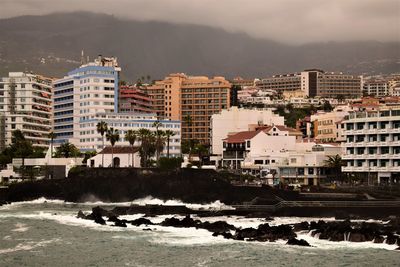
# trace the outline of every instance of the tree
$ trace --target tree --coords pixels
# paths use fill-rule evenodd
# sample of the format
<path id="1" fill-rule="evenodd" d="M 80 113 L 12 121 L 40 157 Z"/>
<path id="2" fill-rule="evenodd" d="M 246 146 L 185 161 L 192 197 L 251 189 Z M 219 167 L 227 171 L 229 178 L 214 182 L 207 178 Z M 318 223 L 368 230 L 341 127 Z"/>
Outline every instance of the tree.
<path id="1" fill-rule="evenodd" d="M 25 162 L 25 158 L 26 158 L 33 154 L 34 149 L 30 141 L 26 140 L 24 135 L 23 134 L 20 130 L 16 130 L 12 132 L 12 136 L 11 141 L 12 139 L 12 145 L 11 143 L 10 148 L 12 152 L 12 157 L 21 158 L 22 158 L 22 168 L 23 174 L 22 172 L 22 177 L 24 177 Z"/>
<path id="2" fill-rule="evenodd" d="M 325 101 L 322 107 L 324 111 L 327 111 L 328 112 L 333 110 L 333 108 L 331 104 L 330 105 L 329 101 Z"/>
<path id="3" fill-rule="evenodd" d="M 131 146 L 132 150 L 132 167 L 134 167 L 134 155 L 133 146 L 137 138 L 137 132 L 131 129 L 127 131 L 125 135 L 125 140 L 127 140 Z"/>
<path id="4" fill-rule="evenodd" d="M 141 162 L 141 166 L 146 167 L 148 167 L 148 161 L 151 156 L 155 153 L 155 137 L 153 133 L 148 129 L 144 128 L 140 128 L 137 133 L 139 141 L 141 142 L 140 149 Z"/>
<path id="5" fill-rule="evenodd" d="M 96 128 L 97 128 L 97 132 L 102 136 L 102 147 L 104 150 L 104 136 L 108 129 L 108 126 L 106 122 L 102 121 L 100 121 L 99 123 L 98 121 Z M 104 154 L 102 154 L 102 167 L 104 167 Z"/>
<path id="6" fill-rule="evenodd" d="M 344 163 L 341 157 L 338 154 L 333 156 L 328 156 L 326 160 L 324 162 L 326 167 L 332 170 L 333 171 L 335 175 L 335 179 L 337 180 L 341 179 L 342 174 L 341 167 L 344 166 Z"/>
<path id="7" fill-rule="evenodd" d="M 53 143 L 54 139 L 56 136 L 56 135 L 53 131 L 48 134 L 48 138 L 50 139 L 51 152 L 51 156 L 49 157 L 53 157 Z"/>
<path id="8" fill-rule="evenodd" d="M 162 153 L 164 146 L 165 142 L 164 137 L 165 136 L 164 131 L 159 130 L 159 126 L 160 128 L 162 125 L 162 123 L 158 120 L 154 122 L 152 126 L 156 128 L 155 134 L 156 136 L 156 141 L 155 145 L 156 151 L 156 159 L 158 163 L 160 156 L 161 152 Z"/>
<path id="9" fill-rule="evenodd" d="M 193 151 L 199 158 L 200 165 L 202 165 L 202 156 L 208 154 L 208 150 L 207 147 L 202 144 L 199 143 L 194 146 Z"/>
<path id="10" fill-rule="evenodd" d="M 109 141 L 111 145 L 112 159 L 112 167 L 114 167 L 113 149 L 114 146 L 116 142 L 118 142 L 120 138 L 118 130 L 112 127 L 107 130 L 106 137 L 107 141 Z"/>
<path id="11" fill-rule="evenodd" d="M 67 142 L 65 143 L 64 143 L 57 148 L 55 155 L 57 157 L 61 157 L 68 158 L 72 156 L 74 157 L 80 155 L 80 152 L 78 148 L 76 148 L 76 146 L 68 142 Z"/>
<path id="12" fill-rule="evenodd" d="M 167 141 L 167 158 L 171 157 L 170 156 L 169 150 L 170 148 L 170 138 L 174 136 L 175 136 L 175 132 L 174 132 L 171 130 L 167 130 L 166 129 L 165 134 Z"/>

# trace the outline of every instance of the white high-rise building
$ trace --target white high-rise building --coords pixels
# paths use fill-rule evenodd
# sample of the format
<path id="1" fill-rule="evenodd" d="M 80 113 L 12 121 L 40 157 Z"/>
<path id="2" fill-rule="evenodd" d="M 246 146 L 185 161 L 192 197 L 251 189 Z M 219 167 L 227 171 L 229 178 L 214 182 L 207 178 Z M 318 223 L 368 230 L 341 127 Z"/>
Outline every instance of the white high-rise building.
<path id="1" fill-rule="evenodd" d="M 243 131 L 247 131 L 251 125 L 284 125 L 284 117 L 278 115 L 274 113 L 272 109 L 247 109 L 232 107 L 231 108 L 223 110 L 220 113 L 212 115 L 210 123 L 211 125 L 211 148 L 212 154 L 218 155 L 222 155 L 223 149 L 222 144 L 222 140 L 230 133 Z"/>
<path id="2" fill-rule="evenodd" d="M 118 108 L 118 96 L 119 74 L 121 69 L 118 65 L 117 59 L 113 57 L 109 58 L 100 56 L 92 62 L 88 63 L 70 72 L 65 77 L 54 82 L 54 131 L 56 135 L 55 144 L 58 145 L 65 142 L 70 142 L 74 144 L 79 148 L 81 147 L 80 141 L 80 123 L 88 120 L 97 113 L 102 112 L 108 113 L 117 112 Z"/>
<path id="3" fill-rule="evenodd" d="M 0 149 L 3 149 L 11 143 L 12 132 L 15 130 L 20 130 L 27 140 L 31 141 L 34 146 L 45 147 L 49 146 L 49 140 L 48 136 L 52 129 L 52 79 L 39 75 L 21 72 L 10 72 L 8 77 L 0 78 Z"/>
<path id="4" fill-rule="evenodd" d="M 400 181 L 400 106 L 394 106 L 390 107 L 382 107 L 376 110 L 350 112 L 349 116 L 343 121 L 344 127 L 343 132 L 345 136 L 346 140 L 343 144 L 343 158 L 346 164 L 342 169 L 344 172 L 357 173 L 370 183 L 392 183 Z"/>

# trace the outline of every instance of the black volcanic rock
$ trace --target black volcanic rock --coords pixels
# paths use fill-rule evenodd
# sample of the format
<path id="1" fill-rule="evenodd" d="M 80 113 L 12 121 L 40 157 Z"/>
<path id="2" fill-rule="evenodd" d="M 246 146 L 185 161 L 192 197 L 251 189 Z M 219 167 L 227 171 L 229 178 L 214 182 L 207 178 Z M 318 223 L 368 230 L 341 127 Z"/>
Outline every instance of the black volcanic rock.
<path id="1" fill-rule="evenodd" d="M 297 240 L 299 239 L 294 238 L 290 238 L 287 242 L 286 244 L 289 245 L 305 246 L 310 246 L 310 244 L 306 241 L 303 239 Z"/>
<path id="2" fill-rule="evenodd" d="M 149 220 L 145 218 L 141 217 L 141 218 L 136 219 L 130 222 L 131 224 L 135 226 L 146 225 L 153 225 L 153 223 Z"/>

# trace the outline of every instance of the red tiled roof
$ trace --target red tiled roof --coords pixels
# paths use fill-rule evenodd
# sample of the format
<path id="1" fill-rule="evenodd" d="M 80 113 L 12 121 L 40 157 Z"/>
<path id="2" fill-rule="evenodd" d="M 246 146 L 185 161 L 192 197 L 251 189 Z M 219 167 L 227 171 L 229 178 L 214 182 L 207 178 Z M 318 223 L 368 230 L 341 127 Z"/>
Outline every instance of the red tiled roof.
<path id="1" fill-rule="evenodd" d="M 225 139 L 223 140 L 226 141 L 228 143 L 242 143 L 252 138 L 262 131 L 260 130 L 256 131 L 245 131 L 236 133 L 229 136 Z"/>
<path id="2" fill-rule="evenodd" d="M 112 150 L 112 147 L 111 146 L 107 146 L 98 154 L 112 154 L 113 151 L 113 154 L 129 154 L 138 152 L 140 148 L 139 147 L 123 146 L 115 146 Z"/>

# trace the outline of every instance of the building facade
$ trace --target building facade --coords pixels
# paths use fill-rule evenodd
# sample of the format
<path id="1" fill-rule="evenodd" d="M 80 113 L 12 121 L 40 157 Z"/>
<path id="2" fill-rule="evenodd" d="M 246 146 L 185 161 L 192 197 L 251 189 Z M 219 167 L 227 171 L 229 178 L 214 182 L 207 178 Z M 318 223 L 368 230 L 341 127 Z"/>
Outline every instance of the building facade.
<path id="1" fill-rule="evenodd" d="M 280 75 L 276 75 L 272 77 L 263 79 L 256 82 L 256 86 L 257 86 L 263 89 L 271 89 L 276 91 L 281 94 L 285 93 L 296 94 L 302 94 L 309 97 L 313 97 L 317 96 L 329 98 L 335 98 L 339 97 L 346 98 L 355 98 L 361 96 L 362 78 L 358 76 L 340 73 L 325 72 L 317 69 L 310 69 L 299 73 Z"/>
<path id="2" fill-rule="evenodd" d="M 223 140 L 224 151 L 223 152 L 223 166 L 226 168 L 240 170 L 240 172 L 257 176 L 269 184 L 283 183 L 288 184 L 318 185 L 321 179 L 326 178 L 325 171 L 325 161 L 328 155 L 335 155 L 340 153 L 340 147 L 329 145 L 318 145 L 313 142 L 303 142 L 298 140 L 295 135 L 291 135 L 290 129 L 283 126 L 272 126 L 265 129 L 253 131 L 238 132 L 229 136 Z"/>
<path id="3" fill-rule="evenodd" d="M 48 136 L 52 129 L 52 120 L 53 112 L 52 97 L 53 93 L 52 86 L 52 80 L 43 76 L 34 74 L 19 72 L 10 72 L 8 77 L 0 78 L 0 151 L 11 143 L 12 131 L 19 130 L 24 134 L 25 138 L 31 142 L 35 146 L 44 147 L 48 147 L 50 140 Z"/>
<path id="4" fill-rule="evenodd" d="M 272 109 L 247 109 L 232 107 L 228 109 L 222 110 L 218 113 L 211 116 L 210 124 L 211 138 L 210 142 L 211 146 L 211 150 L 212 154 L 218 155 L 222 155 L 223 149 L 222 144 L 222 140 L 230 133 L 245 131 L 249 130 L 250 125 L 284 125 L 284 117 L 278 115 L 274 113 Z"/>
<path id="5" fill-rule="evenodd" d="M 79 125 L 80 132 L 79 133 L 78 147 L 83 151 L 89 151 L 94 150 L 99 151 L 103 149 L 103 139 L 97 131 L 97 124 L 102 121 L 106 123 L 109 128 L 112 127 L 118 130 L 120 135 L 120 141 L 115 145 L 122 146 L 129 146 L 129 142 L 124 138 L 127 131 L 130 130 L 138 130 L 142 128 L 148 129 L 153 132 L 157 129 L 153 126 L 154 122 L 159 121 L 161 125 L 158 130 L 169 130 L 173 131 L 175 135 L 170 138 L 169 151 L 171 157 L 177 157 L 181 155 L 181 125 L 180 121 L 166 120 L 159 120 L 155 114 L 151 114 L 139 113 L 135 114 L 117 113 L 97 113 L 91 116 L 87 119 L 80 122 Z M 168 149 L 166 143 L 162 155 L 166 155 Z M 139 138 L 136 139 L 135 146 L 140 146 Z M 104 144 L 107 144 L 106 139 Z"/>
<path id="6" fill-rule="evenodd" d="M 319 111 L 318 113 L 311 115 L 311 121 L 314 127 L 314 137 L 316 141 L 324 143 L 327 142 L 341 142 L 345 140 L 343 133 L 341 129 L 341 123 L 348 114 L 351 109 L 351 106 L 337 106 L 333 110 L 329 112 Z"/>
<path id="7" fill-rule="evenodd" d="M 53 85 L 54 89 L 54 131 L 56 135 L 55 145 L 68 142 L 79 145 L 80 134 L 79 124 L 88 119 L 98 112 L 105 112 L 110 113 L 118 111 L 118 98 L 119 74 L 121 69 L 118 65 L 117 58 L 109 58 L 100 56 L 92 62 L 89 62 L 70 72 L 64 78 L 56 80 Z"/>
<path id="8" fill-rule="evenodd" d="M 210 138 L 210 119 L 212 115 L 230 107 L 230 93 L 231 85 L 224 77 L 216 77 L 210 78 L 202 76 L 190 76 L 180 73 L 168 75 L 163 81 L 156 81 L 154 85 L 147 87 L 147 93 L 152 97 L 154 108 L 158 116 L 173 120 L 182 120 L 182 140 L 197 140 L 201 143 L 205 144 L 209 144 Z"/>
<path id="9" fill-rule="evenodd" d="M 119 113 L 154 113 L 151 97 L 145 93 L 142 89 L 135 86 L 128 85 L 130 86 L 121 86 L 119 90 Z"/>
<path id="10" fill-rule="evenodd" d="M 363 82 L 363 95 L 366 96 L 378 97 L 382 97 L 390 95 L 390 89 L 389 84 L 386 80 L 382 79 L 370 79 Z"/>
<path id="11" fill-rule="evenodd" d="M 399 182 L 400 174 L 400 106 L 386 107 L 385 106 L 374 110 L 358 111 L 350 112 L 349 116 L 343 121 L 345 141 L 342 148 L 343 158 L 345 165 L 341 170 L 351 174 L 357 173 L 362 178 L 370 184 L 377 183 L 390 183 Z"/>

